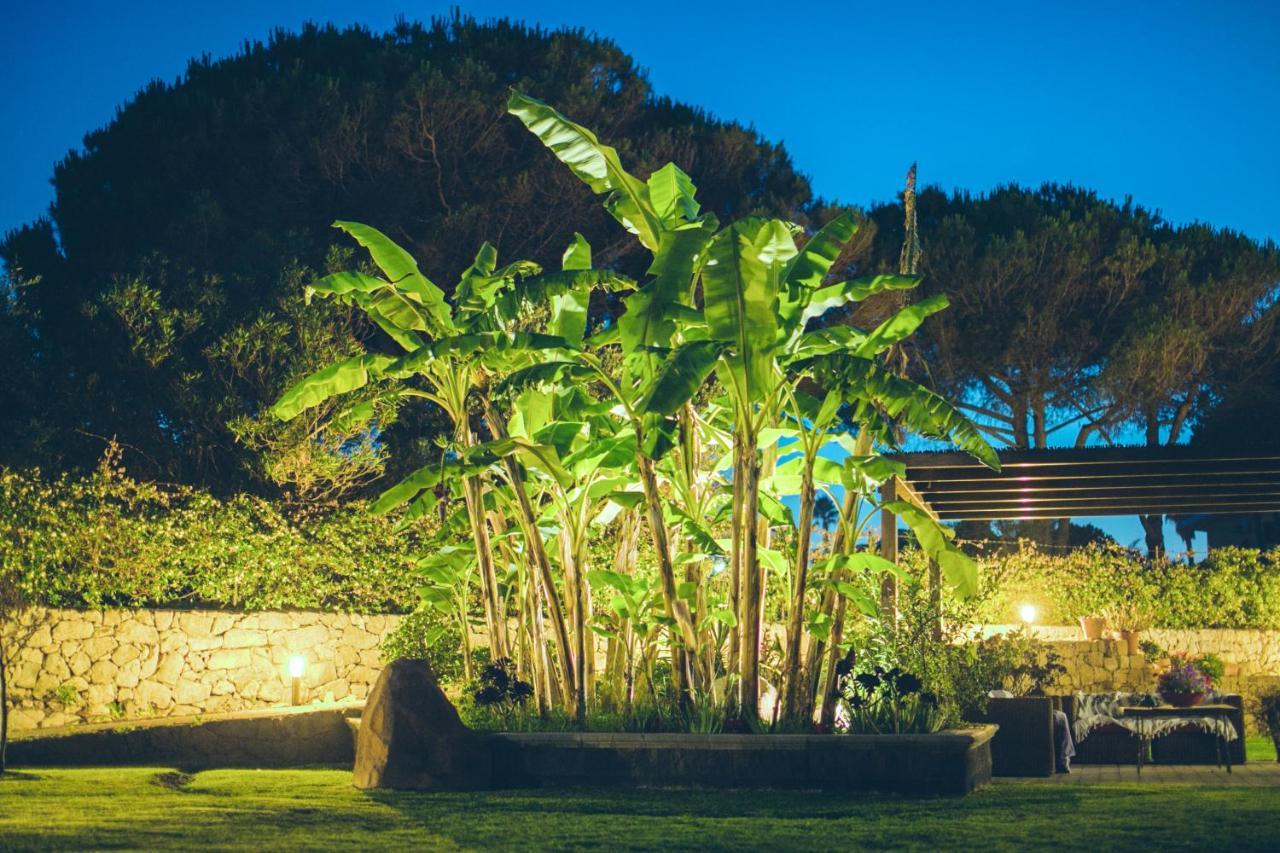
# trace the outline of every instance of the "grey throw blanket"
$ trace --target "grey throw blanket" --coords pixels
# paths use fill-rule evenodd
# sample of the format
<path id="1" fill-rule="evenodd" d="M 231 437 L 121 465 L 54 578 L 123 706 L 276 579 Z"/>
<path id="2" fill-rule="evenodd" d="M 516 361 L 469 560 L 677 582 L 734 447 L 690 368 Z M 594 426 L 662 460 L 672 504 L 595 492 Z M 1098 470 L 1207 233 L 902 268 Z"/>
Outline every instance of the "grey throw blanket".
<path id="1" fill-rule="evenodd" d="M 1120 726 L 1136 734 L 1139 723 L 1136 719 L 1119 717 L 1119 707 L 1158 704 L 1158 697 L 1141 693 L 1086 693 L 1076 692 L 1075 697 L 1075 710 L 1074 733 L 1077 741 L 1082 741 L 1095 729 L 1111 724 Z M 1226 719 L 1191 716 L 1174 716 L 1145 721 L 1144 730 L 1149 736 L 1158 737 L 1187 725 L 1194 726 L 1208 733 L 1223 737 L 1228 742 L 1236 740 L 1239 736 L 1234 725 Z M 1214 693 L 1205 698 L 1207 703 L 1219 703 L 1224 700 L 1220 694 Z"/>

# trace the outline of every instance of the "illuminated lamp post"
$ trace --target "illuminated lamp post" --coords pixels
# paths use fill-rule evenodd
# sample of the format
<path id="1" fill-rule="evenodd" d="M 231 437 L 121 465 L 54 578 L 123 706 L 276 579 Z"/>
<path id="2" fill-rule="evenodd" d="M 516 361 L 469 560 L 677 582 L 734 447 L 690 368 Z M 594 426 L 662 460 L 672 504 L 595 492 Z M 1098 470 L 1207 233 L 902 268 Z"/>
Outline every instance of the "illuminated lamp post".
<path id="1" fill-rule="evenodd" d="M 288 666 L 288 671 L 291 678 L 291 704 L 297 706 L 302 704 L 302 688 L 301 679 L 305 672 L 306 664 L 305 658 L 300 655 L 294 655 L 289 659 Z"/>

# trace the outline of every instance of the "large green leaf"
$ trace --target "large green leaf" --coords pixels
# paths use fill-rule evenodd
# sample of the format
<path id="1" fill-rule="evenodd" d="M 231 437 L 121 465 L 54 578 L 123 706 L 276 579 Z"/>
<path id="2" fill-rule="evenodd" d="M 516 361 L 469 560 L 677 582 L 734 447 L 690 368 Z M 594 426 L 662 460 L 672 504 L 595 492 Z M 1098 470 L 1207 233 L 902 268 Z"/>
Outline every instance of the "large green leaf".
<path id="1" fill-rule="evenodd" d="M 592 249 L 589 243 L 581 233 L 575 232 L 573 240 L 563 253 L 561 266 L 563 270 L 589 270 L 592 266 Z"/>
<path id="2" fill-rule="evenodd" d="M 801 327 L 809 320 L 822 315 L 829 310 L 854 302 L 862 301 L 882 291 L 911 289 L 919 284 L 920 278 L 916 276 L 892 275 L 876 275 L 842 282 L 817 289 L 802 312 Z"/>
<path id="3" fill-rule="evenodd" d="M 653 380 L 644 391 L 637 405 L 639 409 L 664 415 L 672 415 L 694 396 L 709 376 L 726 344 L 720 341 L 700 340 L 679 345 L 662 363 Z"/>
<path id="4" fill-rule="evenodd" d="M 705 220 L 662 232 L 659 249 L 648 271 L 653 278 L 624 301 L 627 310 L 618 321 L 619 337 L 625 354 L 638 357 L 644 369 L 639 372 L 646 377 L 650 377 L 657 364 L 647 354 L 650 347 L 670 347 L 677 328 L 678 308 L 690 295 L 693 280 L 715 228 L 714 220 Z"/>
<path id="5" fill-rule="evenodd" d="M 425 490 L 432 489 L 442 480 L 444 465 L 436 463 L 418 469 L 381 494 L 370 507 L 371 512 L 378 515 L 383 514 L 414 499 Z"/>
<path id="6" fill-rule="evenodd" d="M 411 255 L 405 250 L 377 229 L 360 223 L 341 221 L 335 221 L 334 227 L 344 230 L 369 251 L 371 257 L 391 283 L 408 297 L 421 305 L 433 324 L 432 334 L 441 334 L 453 329 L 451 312 L 442 290 L 421 273 Z"/>
<path id="7" fill-rule="evenodd" d="M 572 380 L 584 381 L 595 375 L 593 370 L 577 362 L 554 360 L 552 361 L 542 361 L 514 371 L 505 376 L 498 387 L 504 390 L 518 390 L 543 384 L 564 382 Z"/>
<path id="8" fill-rule="evenodd" d="M 427 330 L 424 320 L 412 303 L 397 291 L 393 285 L 383 279 L 354 271 L 345 271 L 325 276 L 307 287 L 304 295 L 308 301 L 315 295 L 353 301 L 381 328 L 405 350 L 414 350 L 424 342 L 413 330 Z"/>
<path id="9" fill-rule="evenodd" d="M 998 455 L 974 424 L 942 396 L 918 384 L 894 375 L 876 360 L 843 353 L 834 353 L 799 363 L 815 369 L 826 384 L 838 386 L 846 396 L 846 400 L 855 405 L 871 404 L 912 431 L 925 436 L 947 440 L 994 470 L 999 470 L 1000 465 Z"/>
<path id="10" fill-rule="evenodd" d="M 573 122 L 545 103 L 513 90 L 508 99 L 508 112 L 520 119 L 531 132 L 562 162 L 597 194 L 614 193 L 606 202 L 606 208 L 626 227 L 638 236 L 642 244 L 652 251 L 658 251 L 661 221 L 653 209 L 647 186 L 624 169 L 615 149 L 601 143 L 591 131 Z"/>
<path id="11" fill-rule="evenodd" d="M 382 354 L 365 354 L 346 359 L 319 370 L 297 383 L 284 393 L 270 411 L 279 420 L 289 420 L 301 413 L 331 398 L 363 387 L 383 373 L 395 360 Z"/>
<path id="12" fill-rule="evenodd" d="M 701 207 L 695 198 L 696 189 L 690 177 L 674 163 L 669 163 L 653 173 L 647 181 L 650 198 L 656 213 L 665 226 L 695 219 Z"/>
<path id="13" fill-rule="evenodd" d="M 818 288 L 843 249 L 858 229 L 858 223 L 852 212 L 844 212 L 833 219 L 815 233 L 788 264 L 783 277 L 784 283 L 809 288 Z"/>
<path id="14" fill-rule="evenodd" d="M 925 299 L 905 307 L 883 322 L 861 342 L 855 352 L 858 356 L 867 357 L 874 356 L 913 334 L 923 321 L 929 316 L 946 308 L 949 303 L 945 294 L 936 294 Z"/>
<path id="15" fill-rule="evenodd" d="M 355 293 L 372 293 L 380 289 L 392 287 L 391 283 L 379 278 L 354 271 L 344 271 L 324 276 L 305 288 L 304 295 L 308 300 L 315 294 L 326 296 L 345 296 Z"/>
<path id="16" fill-rule="evenodd" d="M 959 598 L 966 599 L 976 594 L 978 589 L 977 563 L 951 541 L 951 532 L 936 521 L 927 512 L 910 502 L 900 500 L 887 502 L 881 506 L 904 520 L 914 533 L 922 548 L 929 558 L 938 563 L 943 575 Z"/>
<path id="17" fill-rule="evenodd" d="M 538 333 L 491 331 L 452 336 L 427 343 L 418 349 L 390 362 L 385 368 L 386 374 L 398 378 L 406 378 L 421 372 L 439 358 L 472 359 L 491 364 L 503 361 L 514 354 L 532 355 L 546 353 L 568 354 L 574 350 L 563 338 Z"/>
<path id="18" fill-rule="evenodd" d="M 730 344 L 728 359 L 737 393 L 749 404 L 761 400 L 773 382 L 773 352 L 778 324 L 777 309 L 778 287 L 781 266 L 791 259 L 778 247 L 780 231 L 790 241 L 790 235 L 784 224 L 775 220 L 743 219 L 717 234 L 710 244 L 702 273 L 704 312 L 710 338 Z"/>
<path id="19" fill-rule="evenodd" d="M 627 430 L 618 434 L 601 438 L 594 438 L 565 457 L 563 461 L 564 466 L 577 476 L 583 477 L 599 470 L 607 470 L 627 467 L 634 464 L 637 447 L 634 431 Z"/>

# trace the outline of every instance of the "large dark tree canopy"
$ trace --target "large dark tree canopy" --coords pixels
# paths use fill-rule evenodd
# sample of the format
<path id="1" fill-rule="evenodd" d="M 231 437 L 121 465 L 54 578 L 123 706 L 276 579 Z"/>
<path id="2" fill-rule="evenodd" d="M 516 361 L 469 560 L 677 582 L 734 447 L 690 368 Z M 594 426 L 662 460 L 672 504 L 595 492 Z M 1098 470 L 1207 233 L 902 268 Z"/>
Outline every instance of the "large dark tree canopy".
<path id="1" fill-rule="evenodd" d="M 496 244 L 502 258 L 553 262 L 578 228 L 595 247 L 597 262 L 628 270 L 641 260 L 633 241 L 503 108 L 509 86 L 551 101 L 614 141 L 641 175 L 670 159 L 698 178 L 703 205 L 726 217 L 759 212 L 801 219 L 813 202 L 807 180 L 795 171 L 785 151 L 748 129 L 654 95 L 641 69 L 612 42 L 582 34 L 455 17 L 428 25 L 402 24 L 387 34 L 313 26 L 249 45 L 228 60 L 196 60 L 176 84 L 153 82 L 55 168 L 51 217 L 8 235 L 0 251 L 9 274 L 4 302 L 6 347 L 23 371 L 12 387 L 18 403 L 0 410 L 0 462 L 65 467 L 90 463 L 107 437 L 117 436 L 143 473 L 221 488 L 260 488 L 264 476 L 246 434 L 227 425 L 256 417 L 290 378 L 341 351 L 376 342 L 376 331 L 331 306 L 301 306 L 301 286 L 312 273 L 342 260 L 329 251 L 344 242 L 329 226 L 336 218 L 371 223 L 408 248 L 427 274 L 448 290 L 484 239 Z M 404 420 L 386 437 L 393 442 L 417 439 L 430 425 Z"/>

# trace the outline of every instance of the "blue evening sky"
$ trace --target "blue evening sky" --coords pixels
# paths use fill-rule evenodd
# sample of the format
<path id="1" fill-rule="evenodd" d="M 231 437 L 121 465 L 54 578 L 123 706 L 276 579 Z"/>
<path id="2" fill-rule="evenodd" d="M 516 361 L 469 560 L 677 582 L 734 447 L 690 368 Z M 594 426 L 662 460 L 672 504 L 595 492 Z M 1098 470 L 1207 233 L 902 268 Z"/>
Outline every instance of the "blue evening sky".
<path id="1" fill-rule="evenodd" d="M 922 182 L 981 191 L 1003 182 L 1069 181 L 1160 210 L 1173 222 L 1203 220 L 1263 239 L 1280 239 L 1280 49 L 1280 1 L 1217 2 L 935 3 L 779 3 L 653 0 L 647 4 L 471 2 L 462 9 L 478 17 L 509 16 L 553 27 L 578 26 L 612 38 L 647 68 L 656 91 L 755 126 L 769 139 L 782 140 L 820 194 L 860 205 L 893 197 L 910 162 L 919 160 Z M 3 131 L 0 135 L 0 232 L 32 220 L 49 205 L 51 166 L 152 78 L 176 79 L 191 56 L 232 54 L 245 39 L 262 39 L 275 27 L 295 28 L 306 19 L 389 28 L 398 14 L 423 19 L 448 12 L 449 2 L 228 2 L 212 3 L 66 1 L 54 4 L 4 0 L 0 48 Z M 1126 544 L 1141 536 L 1136 522 L 1125 519 L 1104 524 Z"/>

